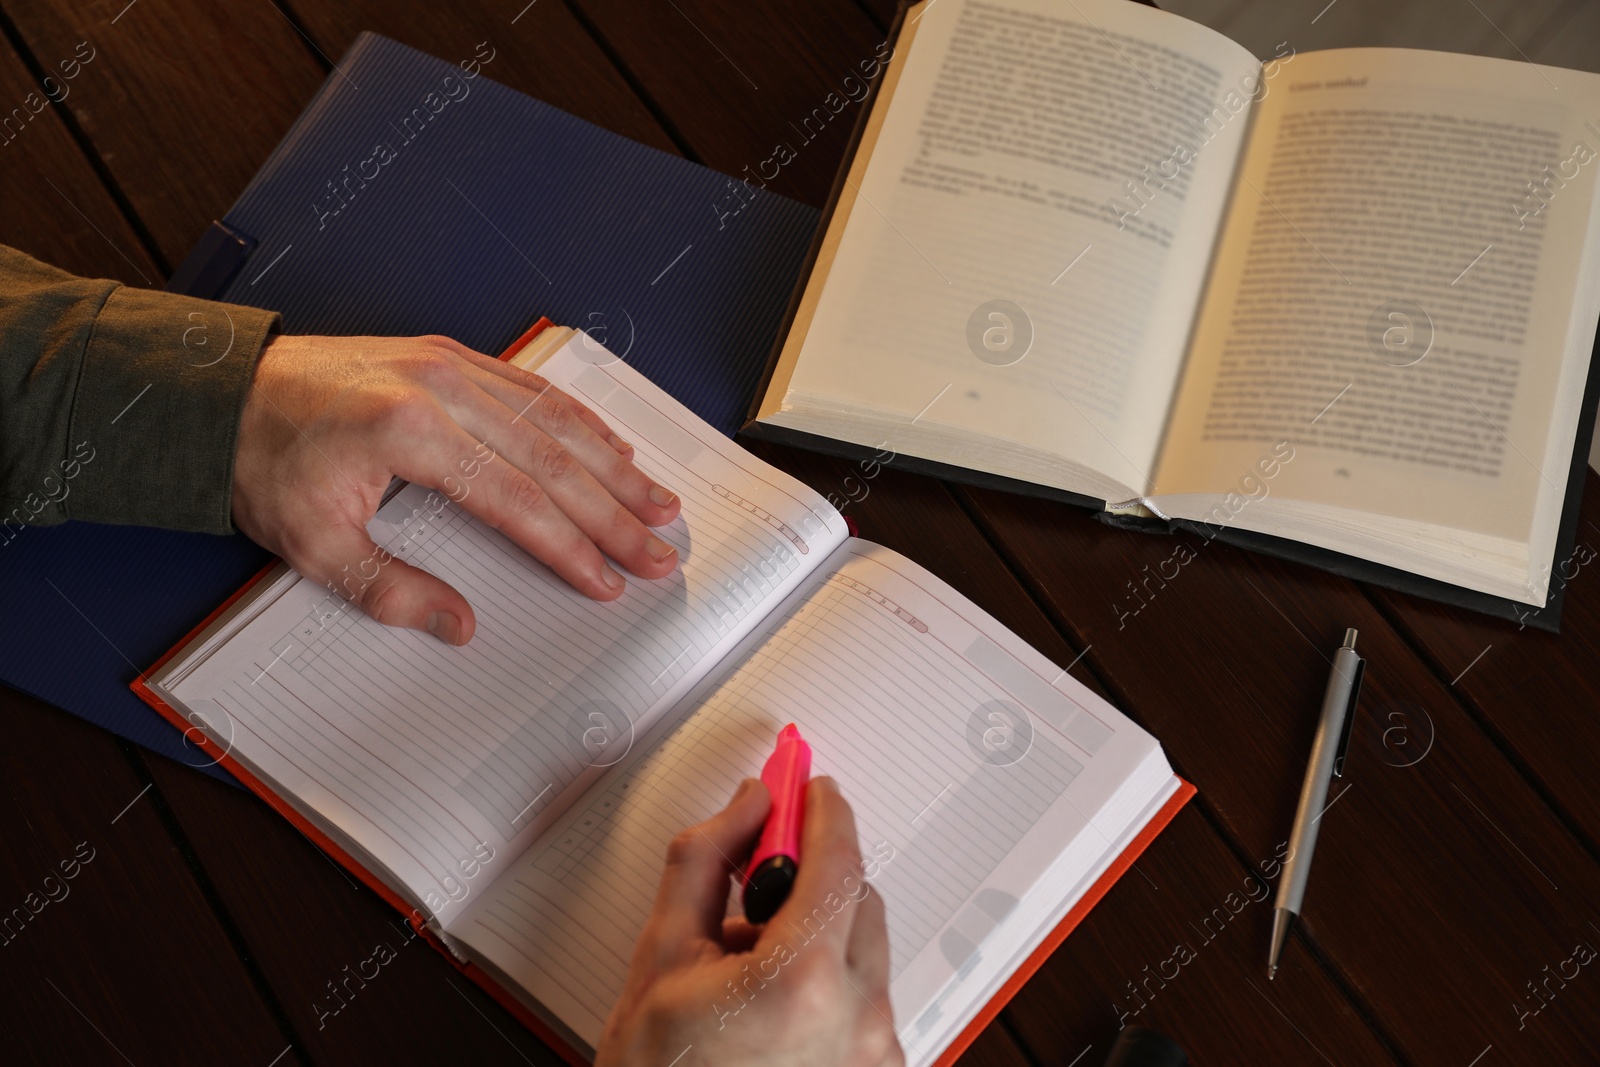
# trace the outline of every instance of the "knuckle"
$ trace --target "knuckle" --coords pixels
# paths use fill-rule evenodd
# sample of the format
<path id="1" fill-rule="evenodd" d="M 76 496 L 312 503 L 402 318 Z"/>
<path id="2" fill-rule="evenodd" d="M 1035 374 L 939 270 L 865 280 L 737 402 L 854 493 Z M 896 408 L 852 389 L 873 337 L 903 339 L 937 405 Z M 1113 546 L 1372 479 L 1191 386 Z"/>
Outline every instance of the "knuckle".
<path id="1" fill-rule="evenodd" d="M 569 427 L 574 417 L 572 402 L 552 389 L 548 391 L 540 402 L 541 410 L 541 420 L 547 431 L 553 434 L 565 432 Z"/>
<path id="2" fill-rule="evenodd" d="M 426 346 L 412 353 L 406 361 L 407 376 L 425 387 L 434 388 L 441 386 L 456 373 L 451 361 L 451 354 L 448 349 L 432 346 Z"/>
<path id="3" fill-rule="evenodd" d="M 431 390 L 443 389 L 461 373 L 456 365 L 456 347 L 451 339 L 429 336 L 418 339 L 419 343 L 409 347 L 398 361 L 398 369 L 406 381 Z"/>
<path id="4" fill-rule="evenodd" d="M 841 964 L 828 952 L 802 953 L 787 968 L 794 973 L 799 986 L 813 996 L 824 998 L 832 995 L 841 984 Z M 823 928 L 807 920 L 812 916 L 801 916 L 801 926 L 809 932 Z"/>
<path id="5" fill-rule="evenodd" d="M 864 1017 L 858 1025 L 855 1041 L 855 1051 L 861 1062 L 877 1065 L 883 1062 L 889 1054 L 889 1042 L 892 1037 L 883 1021 L 871 1012 L 868 1017 Z"/>
<path id="6" fill-rule="evenodd" d="M 381 624 L 386 624 L 391 621 L 398 607 L 399 597 L 395 594 L 399 584 L 393 580 L 372 583 L 363 589 L 358 601 L 360 608 L 368 615 Z"/>
<path id="7" fill-rule="evenodd" d="M 862 1059 L 866 1063 L 891 1065 L 898 1067 L 905 1062 L 904 1055 L 892 1025 L 875 1012 L 866 1021 L 866 1031 L 861 1035 Z"/>
<path id="8" fill-rule="evenodd" d="M 858 845 L 853 835 L 849 839 L 837 838 L 824 845 L 824 862 L 830 864 L 831 869 L 858 871 L 861 869 L 861 858 Z"/>
<path id="9" fill-rule="evenodd" d="M 795 987 L 788 1007 L 803 1020 L 836 1017 L 843 986 L 837 966 L 830 960 L 810 961 L 803 956 L 790 966 L 796 968 Z"/>
<path id="10" fill-rule="evenodd" d="M 548 438 L 535 448 L 535 463 L 542 478 L 555 479 L 564 478 L 572 472 L 574 461 L 569 451 L 552 438 Z"/>
<path id="11" fill-rule="evenodd" d="M 525 476 L 512 476 L 507 482 L 499 518 L 495 525 L 499 526 L 510 520 L 526 514 L 539 507 L 546 497 L 543 489 L 531 479 Z"/>
<path id="12" fill-rule="evenodd" d="M 411 390 L 403 390 L 390 395 L 383 402 L 378 416 L 381 429 L 404 438 L 424 436 L 433 425 L 437 408 L 426 396 Z"/>
<path id="13" fill-rule="evenodd" d="M 696 826 L 682 829 L 672 837 L 667 846 L 666 863 L 670 866 L 679 866 L 695 863 L 706 851 L 706 843 Z"/>

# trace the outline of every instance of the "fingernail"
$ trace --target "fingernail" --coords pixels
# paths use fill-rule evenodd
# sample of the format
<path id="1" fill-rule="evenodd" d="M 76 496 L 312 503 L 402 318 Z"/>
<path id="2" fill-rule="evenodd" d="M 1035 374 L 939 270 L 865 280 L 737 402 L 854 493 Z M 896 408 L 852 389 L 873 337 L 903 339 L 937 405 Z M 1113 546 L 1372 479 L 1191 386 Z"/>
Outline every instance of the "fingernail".
<path id="1" fill-rule="evenodd" d="M 429 614 L 425 621 L 425 626 L 430 633 L 447 643 L 454 645 L 459 643 L 460 621 L 454 614 L 436 611 Z"/>
<path id="2" fill-rule="evenodd" d="M 674 503 L 677 499 L 676 495 L 663 487 L 658 485 L 653 485 L 649 491 L 648 496 L 652 503 L 659 507 L 667 507 Z"/>
<path id="3" fill-rule="evenodd" d="M 648 554 L 658 563 L 664 561 L 677 551 L 675 547 L 657 536 L 649 535 L 645 544 Z"/>
<path id="4" fill-rule="evenodd" d="M 633 446 L 614 432 L 608 436 L 607 441 L 615 451 L 625 456 L 633 453 Z"/>
<path id="5" fill-rule="evenodd" d="M 625 581 L 621 575 L 615 570 L 606 564 L 602 569 L 601 576 L 604 583 L 610 590 L 619 590 L 624 586 Z"/>

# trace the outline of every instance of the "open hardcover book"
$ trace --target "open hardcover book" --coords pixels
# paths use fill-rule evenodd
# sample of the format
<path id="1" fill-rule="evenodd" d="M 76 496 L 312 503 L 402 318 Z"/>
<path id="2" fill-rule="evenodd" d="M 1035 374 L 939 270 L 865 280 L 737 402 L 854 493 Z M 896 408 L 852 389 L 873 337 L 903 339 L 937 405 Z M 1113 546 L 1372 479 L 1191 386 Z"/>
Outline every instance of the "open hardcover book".
<path id="1" fill-rule="evenodd" d="M 633 580 L 618 602 L 591 602 L 441 493 L 406 485 L 383 505 L 369 527 L 378 546 L 449 581 L 475 605 L 477 636 L 464 649 L 372 622 L 327 589 L 278 564 L 170 653 L 135 689 L 401 909 L 472 976 L 573 1057 L 591 1057 L 650 909 L 669 837 L 724 806 L 739 778 L 757 774 L 781 726 L 793 720 L 815 749 L 814 773 L 835 775 L 856 811 L 867 875 L 888 904 L 894 1014 L 910 1063 L 952 1059 L 1194 791 L 1174 775 L 1156 740 L 929 572 L 893 552 L 849 536 L 843 518 L 816 493 L 737 447 L 586 335 L 549 327 L 513 356 L 598 412 L 635 447 L 639 468 L 682 495 L 682 516 L 659 532 L 680 550 L 681 568 L 663 581 Z M 814 918 L 780 913 L 800 954 Z M 473 491 L 469 477 L 450 496 Z"/>
<path id="2" fill-rule="evenodd" d="M 1265 62 L 1203 25 L 1123 0 L 927 0 L 904 9 L 889 70 L 862 124 L 746 433 L 830 450 L 881 449 L 953 478 L 1040 489 L 1107 511 L 1241 532 L 1240 542 L 1311 547 L 1286 553 L 1362 576 L 1508 615 L 1545 607 L 1562 540 L 1570 547 L 1596 397 L 1584 401 L 1600 304 L 1600 75 L 1479 57 L 1398 49 L 1347 49 L 1297 54 L 1287 41 Z"/>

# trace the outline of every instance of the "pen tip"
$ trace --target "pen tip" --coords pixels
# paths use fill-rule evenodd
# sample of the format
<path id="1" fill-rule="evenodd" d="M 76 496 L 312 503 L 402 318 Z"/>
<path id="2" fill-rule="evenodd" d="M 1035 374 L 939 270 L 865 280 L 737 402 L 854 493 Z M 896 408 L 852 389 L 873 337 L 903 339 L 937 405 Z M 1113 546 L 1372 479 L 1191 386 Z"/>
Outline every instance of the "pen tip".
<path id="1" fill-rule="evenodd" d="M 1282 952 L 1295 914 L 1284 907 L 1274 909 L 1274 920 L 1268 961 L 1269 981 L 1273 979 L 1278 969 Z"/>

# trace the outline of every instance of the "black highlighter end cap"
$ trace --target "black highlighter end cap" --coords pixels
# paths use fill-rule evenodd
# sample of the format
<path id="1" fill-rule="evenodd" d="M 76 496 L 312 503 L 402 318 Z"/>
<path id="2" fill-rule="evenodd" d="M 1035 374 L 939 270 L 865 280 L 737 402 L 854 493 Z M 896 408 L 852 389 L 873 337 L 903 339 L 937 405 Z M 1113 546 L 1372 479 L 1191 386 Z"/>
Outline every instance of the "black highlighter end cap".
<path id="1" fill-rule="evenodd" d="M 787 898 L 791 890 L 797 870 L 796 862 L 790 857 L 780 855 L 771 857 L 762 863 L 753 871 L 744 888 L 742 902 L 746 920 L 753 924 L 761 924 L 770 920 Z"/>

